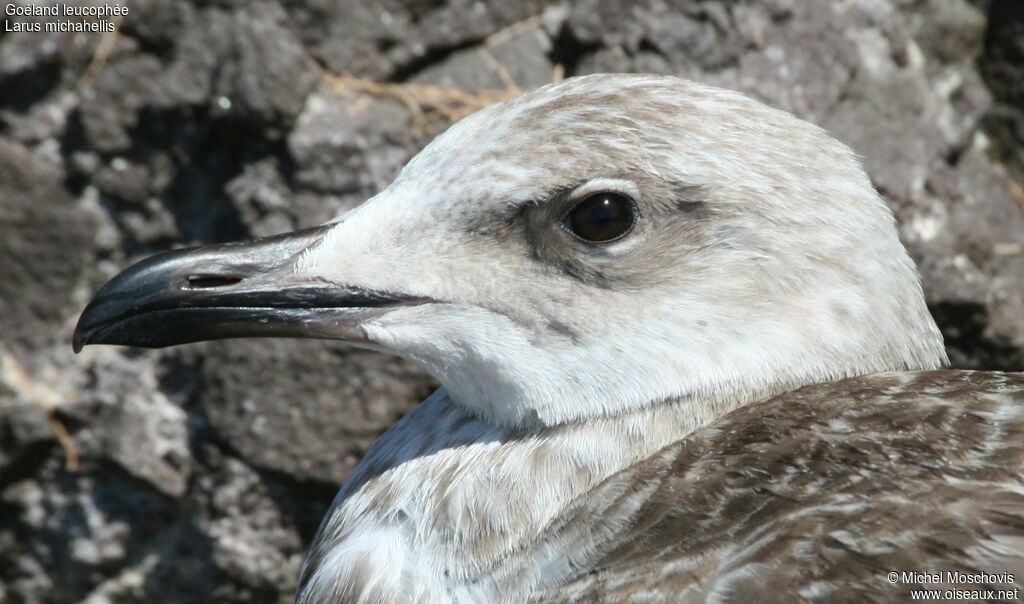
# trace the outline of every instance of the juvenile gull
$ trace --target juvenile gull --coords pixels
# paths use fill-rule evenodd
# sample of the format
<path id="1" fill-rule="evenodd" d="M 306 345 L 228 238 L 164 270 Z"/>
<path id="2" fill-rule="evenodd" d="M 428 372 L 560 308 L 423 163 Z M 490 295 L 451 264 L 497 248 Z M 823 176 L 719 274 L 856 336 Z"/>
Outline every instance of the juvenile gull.
<path id="1" fill-rule="evenodd" d="M 934 370 L 946 362 L 942 339 L 926 307 L 916 269 L 899 240 L 892 215 L 851 151 L 812 125 L 733 92 L 657 75 L 596 75 L 569 80 L 485 109 L 451 127 L 414 158 L 386 190 L 325 226 L 261 240 L 164 253 L 131 267 L 104 287 L 80 318 L 74 346 L 103 343 L 156 347 L 206 339 L 260 335 L 334 338 L 408 357 L 429 370 L 444 386 L 382 436 L 354 471 L 321 526 L 302 572 L 298 602 L 755 601 L 904 601 L 924 577 L 889 573 L 988 573 L 949 588 L 1016 589 L 1024 577 L 1024 379 L 1021 374 Z"/>

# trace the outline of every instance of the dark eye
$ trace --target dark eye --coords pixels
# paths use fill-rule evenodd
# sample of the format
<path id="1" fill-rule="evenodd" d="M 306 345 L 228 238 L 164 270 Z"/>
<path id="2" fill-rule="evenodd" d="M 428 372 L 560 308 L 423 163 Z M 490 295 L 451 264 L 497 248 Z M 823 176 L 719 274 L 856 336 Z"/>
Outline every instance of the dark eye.
<path id="1" fill-rule="evenodd" d="M 576 205 L 567 215 L 564 220 L 564 227 L 584 241 L 600 243 L 613 241 L 627 234 L 635 225 L 635 210 L 633 202 L 629 198 L 616 193 L 604 192 L 589 196 Z"/>

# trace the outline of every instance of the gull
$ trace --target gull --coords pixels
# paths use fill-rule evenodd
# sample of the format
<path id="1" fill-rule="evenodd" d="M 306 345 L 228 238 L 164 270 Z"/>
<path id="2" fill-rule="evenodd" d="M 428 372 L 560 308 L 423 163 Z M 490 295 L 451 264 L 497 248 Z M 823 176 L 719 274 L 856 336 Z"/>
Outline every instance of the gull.
<path id="1" fill-rule="evenodd" d="M 408 163 L 389 188 L 325 225 L 269 238 L 162 253 L 128 268 L 102 288 L 80 317 L 73 347 L 98 343 L 158 347 L 219 338 L 273 336 L 337 339 L 411 359 L 435 376 L 443 387 L 396 423 L 369 451 L 337 495 L 314 540 L 299 581 L 297 602 L 539 602 L 906 601 L 912 588 L 993 589 L 991 599 L 1019 599 L 1024 578 L 1024 374 L 947 370 L 942 337 L 926 306 L 917 269 L 899 240 L 894 218 L 852 152 L 818 127 L 737 93 L 665 76 L 600 74 L 566 80 L 482 110 L 449 128 Z"/>

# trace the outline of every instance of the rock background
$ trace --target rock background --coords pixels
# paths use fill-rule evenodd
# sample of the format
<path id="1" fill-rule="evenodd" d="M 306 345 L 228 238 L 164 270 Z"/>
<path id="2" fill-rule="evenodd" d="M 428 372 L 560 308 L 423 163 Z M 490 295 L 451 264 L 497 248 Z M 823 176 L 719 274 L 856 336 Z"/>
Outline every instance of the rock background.
<path id="1" fill-rule="evenodd" d="M 0 33 L 0 602 L 285 602 L 291 598 L 305 548 L 336 489 L 376 436 L 434 388 L 430 378 L 404 362 L 319 341 L 235 341 L 148 352 L 98 346 L 75 357 L 68 346 L 74 322 L 90 295 L 119 269 L 146 254 L 179 245 L 230 240 L 314 225 L 374 194 L 441 128 L 453 109 L 419 116 L 397 97 L 343 88 L 327 74 L 352 74 L 368 81 L 439 84 L 467 91 L 529 89 L 558 77 L 602 71 L 645 71 L 675 74 L 738 89 L 818 123 L 854 148 L 895 210 L 956 366 L 1024 370 L 1024 4 L 1018 0 L 840 0 L 545 2 L 253 0 L 131 1 L 118 35 Z"/>

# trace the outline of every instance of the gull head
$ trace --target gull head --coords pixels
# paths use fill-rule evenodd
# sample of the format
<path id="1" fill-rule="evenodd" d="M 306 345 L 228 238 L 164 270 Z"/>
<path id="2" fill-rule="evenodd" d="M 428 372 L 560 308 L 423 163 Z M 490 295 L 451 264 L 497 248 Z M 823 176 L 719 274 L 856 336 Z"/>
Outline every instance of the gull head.
<path id="1" fill-rule="evenodd" d="M 901 244 L 891 211 L 872 186 L 855 155 L 820 128 L 736 93 L 664 76 L 605 74 L 570 79 L 480 111 L 454 125 L 411 160 L 387 189 L 324 226 L 266 239 L 166 253 L 132 266 L 103 288 L 81 317 L 74 342 L 161 346 L 205 339 L 259 335 L 340 339 L 412 359 L 436 377 L 455 401 L 495 424 L 544 426 L 619 414 L 668 401 L 706 409 L 723 409 L 808 384 L 881 371 L 933 368 L 945 362 L 942 339 L 927 309 L 915 266 Z"/>

